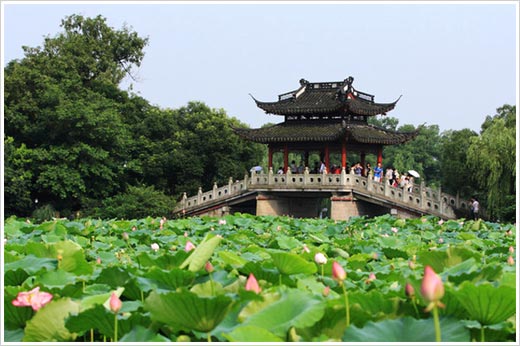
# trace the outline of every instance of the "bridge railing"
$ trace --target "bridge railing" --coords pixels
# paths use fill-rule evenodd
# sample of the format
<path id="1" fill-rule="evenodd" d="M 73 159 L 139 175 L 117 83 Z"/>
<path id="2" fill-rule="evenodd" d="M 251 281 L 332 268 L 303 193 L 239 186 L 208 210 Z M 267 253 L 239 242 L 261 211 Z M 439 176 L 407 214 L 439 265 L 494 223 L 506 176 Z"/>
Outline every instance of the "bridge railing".
<path id="1" fill-rule="evenodd" d="M 441 188 L 433 189 L 425 186 L 423 182 L 413 185 L 411 191 L 405 188 L 391 186 L 386 182 L 377 182 L 370 178 L 351 174 L 346 174 L 344 170 L 339 174 L 310 174 L 306 168 L 304 174 L 293 174 L 289 172 L 285 174 L 274 174 L 272 170 L 268 173 L 260 173 L 252 172 L 251 176 L 245 175 L 243 180 L 234 181 L 231 177 L 228 184 L 220 187 L 214 184 L 212 191 L 203 192 L 200 187 L 197 195 L 188 198 L 185 194 L 177 206 L 175 212 L 180 212 L 229 198 L 240 194 L 247 190 L 270 189 L 278 189 L 297 190 L 301 189 L 314 190 L 332 190 L 341 191 L 354 190 L 359 193 L 365 194 L 373 198 L 380 198 L 395 202 L 401 205 L 448 217 L 453 217 L 453 208 L 468 208 L 468 202 L 442 192 Z"/>

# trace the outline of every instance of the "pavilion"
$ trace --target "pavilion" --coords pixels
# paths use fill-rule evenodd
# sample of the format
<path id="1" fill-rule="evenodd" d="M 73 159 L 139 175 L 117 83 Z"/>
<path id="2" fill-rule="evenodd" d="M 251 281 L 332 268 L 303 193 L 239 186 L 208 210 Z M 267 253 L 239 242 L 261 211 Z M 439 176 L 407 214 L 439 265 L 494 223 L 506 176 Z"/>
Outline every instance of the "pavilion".
<path id="1" fill-rule="evenodd" d="M 375 126 L 368 123 L 368 118 L 377 115 L 385 115 L 394 108 L 400 98 L 390 103 L 376 103 L 373 95 L 356 90 L 353 86 L 354 77 L 349 77 L 343 81 L 337 82 L 310 82 L 301 78 L 299 88 L 279 95 L 277 101 L 271 102 L 264 102 L 254 99 L 258 107 L 270 114 L 284 116 L 284 121 L 275 125 L 254 129 L 234 129 L 238 135 L 248 140 L 268 145 L 268 167 L 272 169 L 274 152 L 283 152 L 285 173 L 289 166 L 289 153 L 301 153 L 305 161 L 305 166 L 309 168 L 309 152 L 318 152 L 327 169 L 331 167 L 330 157 L 331 153 L 340 153 L 342 170 L 346 170 L 348 153 L 358 153 L 363 168 L 365 168 L 365 155 L 371 153 L 377 155 L 377 163 L 382 162 L 383 146 L 401 144 L 413 139 L 418 134 L 418 130 L 411 132 L 397 132 Z"/>

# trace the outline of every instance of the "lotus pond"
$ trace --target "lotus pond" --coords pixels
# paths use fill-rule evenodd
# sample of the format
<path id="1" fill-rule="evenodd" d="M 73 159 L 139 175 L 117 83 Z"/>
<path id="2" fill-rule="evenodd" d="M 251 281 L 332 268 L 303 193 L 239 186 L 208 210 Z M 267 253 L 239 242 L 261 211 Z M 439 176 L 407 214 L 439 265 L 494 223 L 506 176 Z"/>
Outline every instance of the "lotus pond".
<path id="1" fill-rule="evenodd" d="M 81 342 L 291 342 L 434 342 L 437 336 L 431 302 L 423 296 L 425 268 L 438 275 L 442 296 L 438 302 L 439 337 L 446 342 L 516 341 L 516 233 L 514 225 L 462 220 L 444 221 L 434 217 L 403 220 L 388 215 L 370 219 L 356 218 L 340 222 L 324 219 L 297 219 L 286 217 L 260 217 L 237 214 L 219 218 L 112 220 L 56 220 L 38 224 L 15 218 L 4 220 L 4 342 L 70 341 Z M 346 275 L 338 280 L 338 268 Z"/>

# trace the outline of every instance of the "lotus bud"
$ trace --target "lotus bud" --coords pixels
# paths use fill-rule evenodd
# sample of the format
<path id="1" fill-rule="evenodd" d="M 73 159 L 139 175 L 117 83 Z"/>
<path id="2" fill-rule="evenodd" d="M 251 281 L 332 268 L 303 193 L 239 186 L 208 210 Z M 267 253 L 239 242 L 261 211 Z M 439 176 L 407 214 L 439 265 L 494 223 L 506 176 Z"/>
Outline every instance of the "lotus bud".
<path id="1" fill-rule="evenodd" d="M 152 245 L 151 243 L 151 249 L 156 252 L 159 250 L 159 245 L 157 243 L 153 243 Z"/>
<path id="2" fill-rule="evenodd" d="M 98 265 L 101 264 L 101 258 L 99 257 L 97 257 L 96 262 Z"/>
<path id="3" fill-rule="evenodd" d="M 509 256 L 507 260 L 507 263 L 512 266 L 515 265 L 515 261 L 513 257 L 511 256 Z"/>
<path id="4" fill-rule="evenodd" d="M 208 273 L 212 273 L 214 270 L 214 268 L 212 264 L 210 263 L 212 262 L 207 261 L 209 262 L 206 262 L 205 267 L 205 269 Z"/>
<path id="5" fill-rule="evenodd" d="M 439 301 L 444 295 L 445 292 L 443 283 L 441 279 L 430 266 L 427 265 L 424 270 L 424 275 L 423 280 L 421 286 L 421 295 L 431 304 L 427 307 L 426 311 L 430 311 L 435 305 L 443 307 L 443 304 Z"/>
<path id="6" fill-rule="evenodd" d="M 261 292 L 261 289 L 255 277 L 251 272 L 246 282 L 245 289 L 248 291 L 253 291 L 258 294 Z"/>
<path id="7" fill-rule="evenodd" d="M 123 232 L 122 234 L 122 238 L 126 241 L 130 240 L 129 239 L 129 236 L 127 232 Z"/>
<path id="8" fill-rule="evenodd" d="M 310 250 L 306 244 L 304 244 L 303 247 L 303 251 L 307 253 L 310 253 Z"/>
<path id="9" fill-rule="evenodd" d="M 346 279 L 346 273 L 345 271 L 338 262 L 334 261 L 332 265 L 332 275 L 335 280 L 339 282 L 344 282 L 342 281 Z"/>
<path id="10" fill-rule="evenodd" d="M 514 251 L 515 251 L 513 246 L 510 246 L 509 249 L 509 253 L 514 253 Z"/>
<path id="11" fill-rule="evenodd" d="M 405 292 L 408 297 L 413 298 L 415 295 L 415 291 L 413 286 L 409 283 L 407 283 L 405 287 Z"/>
<path id="12" fill-rule="evenodd" d="M 320 265 L 323 265 L 327 263 L 327 259 L 324 254 L 320 253 L 317 253 L 314 258 L 315 262 Z"/>
<path id="13" fill-rule="evenodd" d="M 322 295 L 323 294 L 324 297 L 327 297 L 330 293 L 330 288 L 331 287 L 327 286 L 323 289 Z"/>
<path id="14" fill-rule="evenodd" d="M 186 252 L 190 252 L 191 250 L 195 249 L 195 245 L 190 241 L 187 241 L 186 245 L 185 246 L 185 250 Z"/>
<path id="15" fill-rule="evenodd" d="M 118 313 L 122 306 L 122 302 L 117 295 L 113 292 L 112 293 L 109 302 L 110 310 L 115 313 Z"/>

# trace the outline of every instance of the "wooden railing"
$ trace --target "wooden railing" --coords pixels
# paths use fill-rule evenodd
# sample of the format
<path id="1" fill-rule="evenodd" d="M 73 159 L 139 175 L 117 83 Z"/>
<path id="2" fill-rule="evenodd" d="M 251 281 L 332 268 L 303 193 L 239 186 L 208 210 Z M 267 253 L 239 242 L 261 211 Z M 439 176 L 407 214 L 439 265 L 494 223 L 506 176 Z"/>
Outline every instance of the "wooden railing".
<path id="1" fill-rule="evenodd" d="M 201 188 L 196 196 L 189 197 L 185 194 L 173 212 L 179 213 L 184 212 L 189 213 L 190 209 L 195 209 L 234 197 L 249 191 L 322 191 L 333 192 L 352 191 L 359 195 L 385 202 L 389 202 L 401 207 L 410 208 L 426 214 L 431 214 L 449 218 L 455 218 L 454 209 L 468 208 L 468 202 L 442 192 L 441 188 L 435 189 L 427 187 L 422 183 L 413 185 L 410 191 L 405 188 L 391 186 L 386 182 L 377 182 L 370 178 L 345 173 L 344 171 L 340 174 L 310 174 L 306 168 L 304 174 L 275 174 L 271 171 L 267 173 L 258 173 L 252 172 L 251 176 L 245 175 L 243 180 L 234 181 L 231 177 L 228 184 L 220 187 L 214 184 L 212 191 L 203 192 Z"/>

